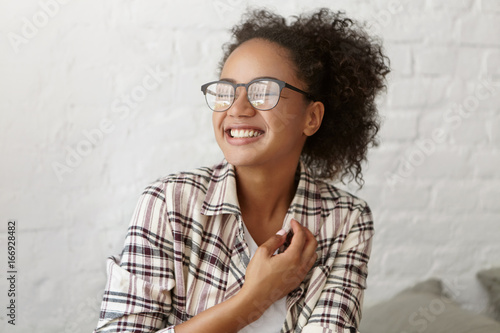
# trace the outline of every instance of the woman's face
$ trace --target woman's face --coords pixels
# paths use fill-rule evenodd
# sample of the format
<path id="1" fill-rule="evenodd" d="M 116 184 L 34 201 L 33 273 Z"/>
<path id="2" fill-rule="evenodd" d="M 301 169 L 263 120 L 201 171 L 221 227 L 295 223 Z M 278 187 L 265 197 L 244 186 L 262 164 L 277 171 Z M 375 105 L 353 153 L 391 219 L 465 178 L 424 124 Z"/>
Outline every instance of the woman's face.
<path id="1" fill-rule="evenodd" d="M 308 106 L 312 103 L 301 94 L 287 88 L 283 89 L 278 103 L 275 108 L 267 111 L 261 111 L 254 109 L 247 99 L 245 87 L 238 87 L 234 104 L 225 112 L 213 112 L 213 126 L 216 139 L 227 161 L 237 167 L 242 166 L 251 166 L 274 167 L 288 165 L 297 165 L 302 148 L 308 135 L 313 135 L 310 131 L 310 117 L 307 112 Z M 269 77 L 284 81 L 300 89 L 305 90 L 305 85 L 296 78 L 293 65 L 287 56 L 287 51 L 276 44 L 260 39 L 252 39 L 242 44 L 231 53 L 224 65 L 221 75 L 221 80 L 227 80 L 236 83 L 247 83 L 256 78 Z M 231 130 L 243 130 L 242 137 L 235 137 L 231 134 Z M 259 132 L 259 136 L 245 136 L 245 130 Z"/>

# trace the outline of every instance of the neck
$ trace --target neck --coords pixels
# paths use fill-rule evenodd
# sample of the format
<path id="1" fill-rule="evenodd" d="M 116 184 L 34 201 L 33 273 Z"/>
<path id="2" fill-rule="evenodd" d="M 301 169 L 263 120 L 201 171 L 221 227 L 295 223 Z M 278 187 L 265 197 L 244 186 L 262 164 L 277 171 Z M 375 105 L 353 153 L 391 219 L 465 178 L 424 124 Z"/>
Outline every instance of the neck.
<path id="1" fill-rule="evenodd" d="M 235 168 L 236 172 L 238 197 L 243 216 L 252 217 L 252 220 L 262 221 L 263 224 L 275 218 L 282 219 L 286 213 L 293 198 L 296 190 L 295 176 L 297 164 L 284 164 L 276 168 L 240 167 Z"/>

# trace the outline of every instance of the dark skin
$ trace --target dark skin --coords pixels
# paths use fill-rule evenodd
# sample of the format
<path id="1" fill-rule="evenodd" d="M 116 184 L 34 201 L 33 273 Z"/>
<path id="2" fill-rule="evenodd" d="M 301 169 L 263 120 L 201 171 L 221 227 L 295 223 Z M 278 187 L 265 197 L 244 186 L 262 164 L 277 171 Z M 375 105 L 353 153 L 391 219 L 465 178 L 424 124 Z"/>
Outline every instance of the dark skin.
<path id="1" fill-rule="evenodd" d="M 296 185 L 293 180 L 294 174 L 290 175 L 286 175 L 282 174 L 283 177 L 276 176 L 272 178 L 272 183 L 265 177 L 260 178 L 255 176 L 251 177 L 249 181 L 238 181 L 238 196 L 243 219 L 247 228 L 255 242 L 259 246 L 274 235 L 282 226 L 284 218 L 295 193 Z M 280 184 L 283 189 L 283 194 L 277 197 L 276 200 L 269 200 L 275 195 L 275 188 L 272 186 L 276 184 Z M 281 185 L 284 178 L 292 181 L 285 186 Z M 257 207 L 262 207 L 262 209 L 257 209 Z"/>
<path id="2" fill-rule="evenodd" d="M 286 241 L 285 231 L 281 229 L 288 208 L 294 196 L 296 187 L 295 174 L 301 151 L 307 137 L 315 133 L 320 126 L 324 110 L 323 103 L 306 100 L 302 95 L 287 89 L 283 90 L 278 105 L 271 111 L 257 111 L 248 101 L 243 87 L 239 87 L 234 104 L 226 112 L 214 112 L 213 117 L 214 130 L 217 141 L 229 163 L 235 166 L 238 198 L 244 223 L 259 247 L 247 267 L 243 286 L 235 296 L 202 312 L 175 328 L 177 333 L 190 332 L 235 332 L 259 318 L 269 306 L 298 287 L 312 267 L 317 258 L 317 241 L 309 230 L 293 219 L 290 226 L 294 235 L 290 245 L 283 253 L 273 255 Z M 304 84 L 298 80 L 285 50 L 274 44 L 263 40 L 253 39 L 239 46 L 226 61 L 221 76 L 239 83 L 245 83 L 257 77 L 275 77 L 302 89 Z M 259 129 L 263 134 L 251 140 L 228 138 L 228 130 L 235 126 L 239 128 Z"/>

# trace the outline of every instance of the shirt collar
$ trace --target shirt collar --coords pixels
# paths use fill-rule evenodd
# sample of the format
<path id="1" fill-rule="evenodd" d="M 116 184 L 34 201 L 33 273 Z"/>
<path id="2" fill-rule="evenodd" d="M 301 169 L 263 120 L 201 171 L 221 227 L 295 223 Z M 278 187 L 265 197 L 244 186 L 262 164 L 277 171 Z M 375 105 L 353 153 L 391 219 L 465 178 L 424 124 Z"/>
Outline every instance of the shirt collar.
<path id="1" fill-rule="evenodd" d="M 228 214 L 241 214 L 237 196 L 235 168 L 224 159 L 222 163 L 214 166 L 212 174 L 201 210 L 201 214 L 211 216 L 211 215 Z"/>
<path id="2" fill-rule="evenodd" d="M 335 205 L 335 198 L 339 195 L 333 186 L 328 187 L 322 186 L 322 182 L 314 179 L 307 168 L 301 160 L 299 166 L 299 182 L 293 199 L 289 208 L 282 227 L 286 230 L 290 230 L 290 223 L 292 218 L 308 228 L 316 235 L 319 231 L 321 224 L 321 220 L 328 216 Z M 235 214 L 241 214 L 237 196 L 236 183 L 236 179 L 234 167 L 225 160 L 221 164 L 214 166 L 211 178 L 203 205 L 200 213 L 204 215 Z"/>

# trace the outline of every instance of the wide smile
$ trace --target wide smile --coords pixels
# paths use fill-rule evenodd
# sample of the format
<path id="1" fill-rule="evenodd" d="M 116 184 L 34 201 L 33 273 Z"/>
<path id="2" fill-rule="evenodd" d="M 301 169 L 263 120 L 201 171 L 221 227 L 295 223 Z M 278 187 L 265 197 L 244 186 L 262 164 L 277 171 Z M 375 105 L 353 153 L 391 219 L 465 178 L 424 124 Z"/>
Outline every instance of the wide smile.
<path id="1" fill-rule="evenodd" d="M 248 138 L 257 137 L 263 134 L 263 132 L 259 130 L 253 129 L 230 129 L 227 131 L 230 137 L 235 138 Z"/>
<path id="2" fill-rule="evenodd" d="M 226 140 L 229 144 L 234 145 L 244 145 L 252 143 L 257 141 L 261 139 L 265 132 L 259 129 L 253 128 L 229 128 L 224 131 Z"/>

